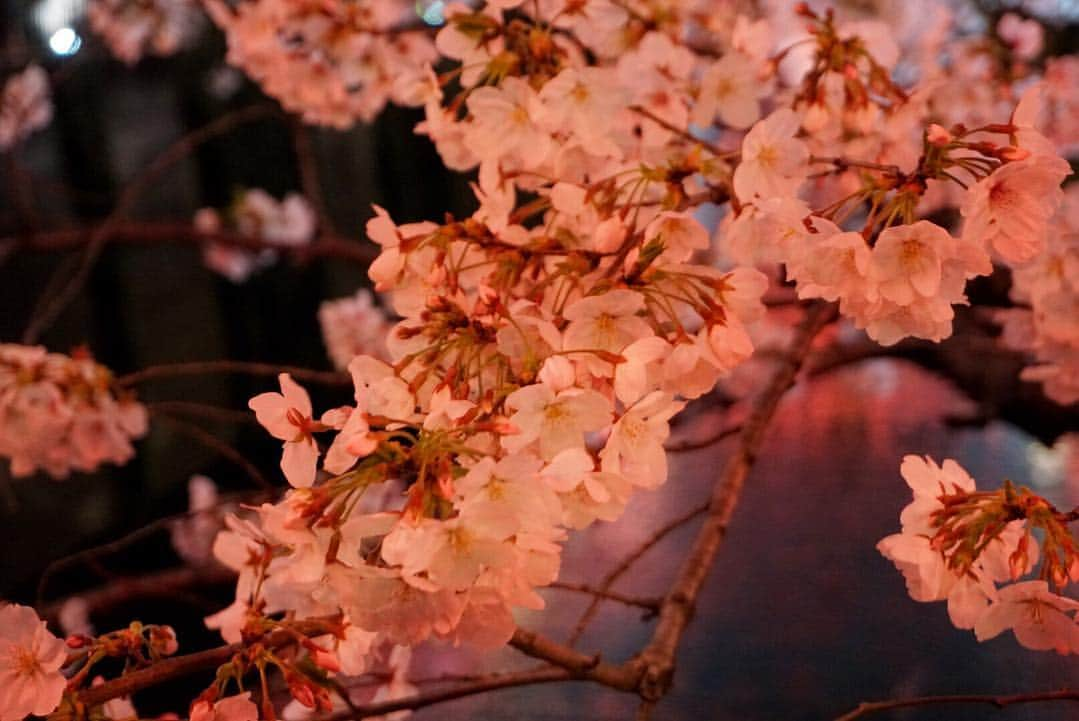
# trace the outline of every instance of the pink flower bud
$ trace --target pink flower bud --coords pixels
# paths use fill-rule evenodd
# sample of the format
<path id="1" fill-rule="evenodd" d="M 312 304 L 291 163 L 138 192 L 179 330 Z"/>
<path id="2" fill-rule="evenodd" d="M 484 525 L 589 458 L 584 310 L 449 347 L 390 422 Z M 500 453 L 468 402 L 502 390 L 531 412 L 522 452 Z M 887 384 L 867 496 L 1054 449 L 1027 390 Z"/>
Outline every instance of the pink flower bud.
<path id="1" fill-rule="evenodd" d="M 325 670 L 332 672 L 340 672 L 341 668 L 336 652 L 324 650 L 320 648 L 316 648 L 312 655 L 312 659 L 317 666 Z"/>
<path id="2" fill-rule="evenodd" d="M 954 137 L 950 132 L 941 126 L 934 123 L 929 126 L 927 133 L 927 138 L 928 142 L 938 147 L 946 145 L 952 141 Z"/>
<path id="3" fill-rule="evenodd" d="M 611 217 L 598 224 L 595 231 L 594 240 L 594 246 L 597 251 L 603 253 L 611 253 L 616 252 L 621 245 L 626 235 L 626 229 L 621 220 L 617 217 Z"/>
<path id="4" fill-rule="evenodd" d="M 1006 161 L 1017 161 L 1025 159 L 1031 155 L 1030 151 L 1022 148 L 1009 146 L 1000 148 L 996 153 L 997 157 Z"/>

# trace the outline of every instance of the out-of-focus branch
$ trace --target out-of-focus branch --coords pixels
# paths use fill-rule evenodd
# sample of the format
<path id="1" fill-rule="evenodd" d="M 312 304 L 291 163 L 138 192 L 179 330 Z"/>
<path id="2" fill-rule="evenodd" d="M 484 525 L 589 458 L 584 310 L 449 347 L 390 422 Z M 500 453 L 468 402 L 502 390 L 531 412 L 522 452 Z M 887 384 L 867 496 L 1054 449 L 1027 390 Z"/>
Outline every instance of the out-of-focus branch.
<path id="1" fill-rule="evenodd" d="M 151 413 L 158 412 L 177 416 L 197 418 L 213 422 L 232 424 L 257 424 L 257 418 L 249 411 L 241 411 L 203 403 L 184 401 L 159 401 L 145 404 Z"/>
<path id="2" fill-rule="evenodd" d="M 1000 709 L 1015 705 L 1059 701 L 1079 702 L 1079 691 L 1064 690 L 1025 693 L 1006 695 L 985 695 L 969 694 L 929 696 L 861 703 L 857 708 L 837 718 L 836 721 L 851 721 L 883 711 L 922 706 L 939 705 L 988 705 Z"/>
<path id="3" fill-rule="evenodd" d="M 366 266 L 377 256 L 378 249 L 371 245 L 323 231 L 310 245 L 292 245 L 230 231 L 202 231 L 187 223 L 171 221 L 127 221 L 112 225 L 105 242 L 139 245 L 172 244 L 191 244 L 200 246 L 213 243 L 253 252 L 272 250 L 301 263 L 320 258 L 338 259 Z M 59 229 L 6 237 L 0 240 L 0 248 L 42 252 L 61 251 L 86 246 L 99 231 L 100 225 Z"/>
<path id="4" fill-rule="evenodd" d="M 46 592 L 53 576 L 64 569 L 80 563 L 93 563 L 102 557 L 118 552 L 163 530 L 168 529 L 174 522 L 204 513 L 211 509 L 196 511 L 187 511 L 155 520 L 134 530 L 122 537 L 103 544 L 88 548 L 55 560 L 46 567 L 38 584 L 35 607 L 43 609 Z M 240 502 L 257 503 L 268 498 L 268 494 L 264 491 L 248 492 L 240 494 L 233 494 L 220 498 L 213 508 L 218 508 Z"/>
<path id="5" fill-rule="evenodd" d="M 223 115 L 204 126 L 182 137 L 160 154 L 128 184 L 120 195 L 114 209 L 89 237 L 80 262 L 66 282 L 54 294 L 42 295 L 22 337 L 23 344 L 33 344 L 41 334 L 76 296 L 87 280 L 94 265 L 115 229 L 134 208 L 145 190 L 174 165 L 206 142 L 231 131 L 240 125 L 272 115 L 277 109 L 268 105 L 255 105 Z M 62 266 L 57 272 L 67 271 Z"/>
<path id="6" fill-rule="evenodd" d="M 171 599 L 186 593 L 192 588 L 219 585 L 235 581 L 236 574 L 223 566 L 211 565 L 200 568 L 180 567 L 137 576 L 125 576 L 116 578 L 99 587 L 78 593 L 73 597 L 82 600 L 89 615 L 107 613 L 132 601 L 150 599 Z M 53 623 L 58 621 L 65 600 L 45 605 L 41 610 L 41 616 Z"/>
<path id="7" fill-rule="evenodd" d="M 159 411 L 152 414 L 155 422 L 163 422 L 177 432 L 188 437 L 212 450 L 233 463 L 238 467 L 259 487 L 265 490 L 273 489 L 273 485 L 252 462 L 231 446 L 197 425 L 178 417 L 164 412 Z"/>
<path id="8" fill-rule="evenodd" d="M 274 377 L 281 373 L 289 373 L 295 380 L 330 386 L 346 386 L 352 383 L 351 378 L 348 374 L 289 366 L 282 366 L 266 363 L 226 360 L 218 360 L 156 365 L 116 378 L 115 383 L 121 387 L 131 387 L 150 380 L 165 378 L 229 373 Z"/>

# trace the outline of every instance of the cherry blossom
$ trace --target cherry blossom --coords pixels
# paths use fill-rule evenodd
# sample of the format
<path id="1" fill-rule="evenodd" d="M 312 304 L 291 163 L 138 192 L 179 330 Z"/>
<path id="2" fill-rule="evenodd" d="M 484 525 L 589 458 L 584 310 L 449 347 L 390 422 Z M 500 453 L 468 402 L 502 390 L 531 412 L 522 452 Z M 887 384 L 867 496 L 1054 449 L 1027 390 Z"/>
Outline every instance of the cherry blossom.
<path id="1" fill-rule="evenodd" d="M 1032 580 L 1012 585 L 1000 590 L 998 598 L 979 619 L 973 628 L 978 640 L 983 641 L 994 638 L 1006 630 L 1012 630 L 1020 644 L 1033 650 L 1054 650 L 1061 654 L 1079 653 L 1079 627 L 1073 613 L 1079 609 L 1079 603 L 1051 592 L 1046 581 Z"/>
<path id="2" fill-rule="evenodd" d="M 1067 163 L 1060 158 L 1035 155 L 1023 160 L 1007 163 L 972 187 L 961 209 L 965 220 L 962 236 L 989 246 L 1008 263 L 1017 264 L 1028 262 L 1044 248 L 1049 220 L 1059 206 L 1063 196 L 1060 187 L 1061 181 L 1071 172 Z"/>
<path id="3" fill-rule="evenodd" d="M 312 418 L 312 406 L 307 392 L 292 380 L 289 374 L 283 373 L 278 376 L 282 393 L 267 392 L 250 400 L 249 407 L 256 412 L 257 419 L 275 438 L 284 441 L 284 451 L 281 463 L 282 471 L 291 484 L 297 487 L 309 487 L 314 481 L 319 450 L 312 434 L 323 426 Z"/>
<path id="4" fill-rule="evenodd" d="M 740 200 L 747 203 L 754 198 L 793 197 L 806 178 L 806 164 L 809 153 L 804 143 L 795 137 L 799 124 L 799 117 L 790 109 L 780 109 L 754 125 L 742 142 L 742 158 L 735 171 L 733 179 L 734 189 Z"/>
<path id="5" fill-rule="evenodd" d="M 59 704 L 66 685 L 66 679 L 60 670 L 66 660 L 66 649 L 63 641 L 47 631 L 45 624 L 31 608 L 15 604 L 0 605 L 0 720 L 17 721 L 29 715 L 45 716 L 55 710 Z"/>
<path id="6" fill-rule="evenodd" d="M 203 19 L 197 3 L 192 0 L 153 0 L 146 2 L 131 0 L 91 0 L 86 10 L 92 31 L 102 36 L 113 55 L 129 65 L 135 64 L 146 54 L 165 56 L 174 54 L 190 41 L 201 27 Z"/>

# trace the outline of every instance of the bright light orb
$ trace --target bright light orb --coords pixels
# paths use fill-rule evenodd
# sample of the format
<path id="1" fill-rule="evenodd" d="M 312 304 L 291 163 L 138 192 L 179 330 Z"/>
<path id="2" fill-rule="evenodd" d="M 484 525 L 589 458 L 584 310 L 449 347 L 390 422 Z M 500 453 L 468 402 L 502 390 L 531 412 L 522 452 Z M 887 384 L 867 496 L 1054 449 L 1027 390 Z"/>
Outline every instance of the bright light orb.
<path id="1" fill-rule="evenodd" d="M 50 37 L 48 41 L 49 46 L 54 54 L 62 56 L 70 56 L 75 54 L 81 46 L 82 39 L 71 27 L 62 27 L 55 31 Z"/>

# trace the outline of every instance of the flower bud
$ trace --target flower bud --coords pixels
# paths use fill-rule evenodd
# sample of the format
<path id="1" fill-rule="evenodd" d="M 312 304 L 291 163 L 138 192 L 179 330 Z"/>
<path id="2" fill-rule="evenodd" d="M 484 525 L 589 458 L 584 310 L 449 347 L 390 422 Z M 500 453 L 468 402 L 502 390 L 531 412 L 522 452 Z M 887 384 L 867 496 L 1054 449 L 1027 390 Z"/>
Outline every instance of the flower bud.
<path id="1" fill-rule="evenodd" d="M 954 136 L 949 131 L 938 124 L 934 123 L 929 126 L 927 133 L 927 139 L 930 144 L 940 147 L 946 145 L 954 140 Z"/>

